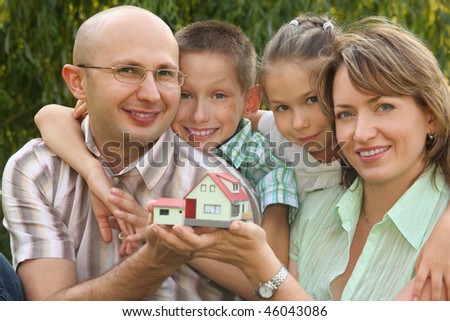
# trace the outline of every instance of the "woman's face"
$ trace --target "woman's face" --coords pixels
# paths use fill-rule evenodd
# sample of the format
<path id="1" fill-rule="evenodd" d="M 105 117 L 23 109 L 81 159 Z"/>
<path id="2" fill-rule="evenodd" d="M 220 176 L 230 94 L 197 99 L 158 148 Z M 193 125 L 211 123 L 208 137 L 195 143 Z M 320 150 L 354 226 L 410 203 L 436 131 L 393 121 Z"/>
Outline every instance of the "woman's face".
<path id="1" fill-rule="evenodd" d="M 426 166 L 425 155 L 426 134 L 435 131 L 431 113 L 426 113 L 415 101 L 412 96 L 380 96 L 364 94 L 356 90 L 350 81 L 346 67 L 340 67 L 335 76 L 333 88 L 334 110 L 336 118 L 336 133 L 338 141 L 347 160 L 367 184 L 399 184 L 403 186 L 410 183 Z"/>

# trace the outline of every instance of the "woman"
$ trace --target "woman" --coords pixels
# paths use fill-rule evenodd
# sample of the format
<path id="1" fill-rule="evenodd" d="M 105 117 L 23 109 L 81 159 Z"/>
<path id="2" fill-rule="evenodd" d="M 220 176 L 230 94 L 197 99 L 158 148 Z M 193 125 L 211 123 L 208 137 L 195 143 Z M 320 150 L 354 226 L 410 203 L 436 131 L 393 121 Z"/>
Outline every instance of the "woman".
<path id="1" fill-rule="evenodd" d="M 289 270 L 290 274 L 286 276 L 264 239 L 264 233 L 256 226 L 249 223 L 237 222 L 227 231 L 196 235 L 184 227 L 174 227 L 173 234 L 155 225 L 150 228 L 148 233 L 157 232 L 169 247 L 188 253 L 193 248 L 197 249 L 196 256 L 212 258 L 233 264 L 242 270 L 261 297 L 282 300 L 387 300 L 407 297 L 410 282 L 414 276 L 414 264 L 424 243 L 447 205 L 450 197 L 446 182 L 450 182 L 449 145 L 450 99 L 445 79 L 433 55 L 419 40 L 406 30 L 382 18 L 370 17 L 355 23 L 353 32 L 345 35 L 338 41 L 333 54 L 319 79 L 319 100 L 324 101 L 324 111 L 335 119 L 336 136 L 347 165 L 343 171 L 343 179 L 347 189 L 337 186 L 310 193 L 301 205 L 301 213 L 292 226 Z"/>

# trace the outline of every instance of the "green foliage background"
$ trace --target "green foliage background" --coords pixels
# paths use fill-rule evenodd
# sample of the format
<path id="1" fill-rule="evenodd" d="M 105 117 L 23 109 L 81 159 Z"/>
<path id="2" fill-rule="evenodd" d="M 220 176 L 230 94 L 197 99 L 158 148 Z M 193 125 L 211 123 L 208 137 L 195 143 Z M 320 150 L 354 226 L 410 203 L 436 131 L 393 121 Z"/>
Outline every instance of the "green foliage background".
<path id="1" fill-rule="evenodd" d="M 327 14 L 343 25 L 362 16 L 378 14 L 387 16 L 403 24 L 426 41 L 438 59 L 447 77 L 450 77 L 450 0 L 377 0 L 343 1 L 293 0 L 283 1 L 257 0 L 221 1 L 220 0 L 192 1 L 170 0 L 132 0 L 126 1 L 108 0 L 0 0 L 0 177 L 7 159 L 29 139 L 40 136 L 33 123 L 33 117 L 40 107 L 48 103 L 58 103 L 66 105 L 73 105 L 74 101 L 62 80 L 61 69 L 64 64 L 71 62 L 72 46 L 76 31 L 81 22 L 95 13 L 106 8 L 123 4 L 131 4 L 149 9 L 161 17 L 174 31 L 191 22 L 208 19 L 224 20 L 240 26 L 252 40 L 260 54 L 267 41 L 282 24 L 290 20 L 300 13 L 311 12 L 319 14 Z M 0 230 L 0 251 L 10 258 L 9 237 L 2 224 Z M 0 219 L 4 218 L 0 211 Z"/>

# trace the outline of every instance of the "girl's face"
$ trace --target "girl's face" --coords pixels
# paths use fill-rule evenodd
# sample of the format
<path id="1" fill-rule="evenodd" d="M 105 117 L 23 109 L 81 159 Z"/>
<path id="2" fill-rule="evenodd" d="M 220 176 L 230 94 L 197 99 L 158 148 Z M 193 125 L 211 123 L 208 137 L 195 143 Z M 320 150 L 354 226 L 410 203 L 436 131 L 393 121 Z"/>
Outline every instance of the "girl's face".
<path id="1" fill-rule="evenodd" d="M 267 66 L 263 84 L 270 110 L 272 110 L 278 128 L 282 135 L 291 142 L 304 148 L 314 157 L 320 161 L 325 162 L 330 162 L 336 155 L 335 140 L 332 136 L 332 121 L 324 115 L 318 102 L 315 84 L 315 73 L 312 69 L 305 66 L 289 62 L 279 62 L 272 65 Z"/>
<path id="2" fill-rule="evenodd" d="M 361 93 L 354 88 L 349 78 L 346 67 L 340 67 L 334 79 L 333 91 L 334 109 L 336 120 L 336 132 L 337 138 L 347 160 L 363 179 L 367 183 L 373 185 L 387 184 L 401 188 L 409 185 L 426 166 L 425 153 L 426 135 L 435 131 L 435 125 L 432 114 L 424 111 L 411 96 L 381 96 Z"/>

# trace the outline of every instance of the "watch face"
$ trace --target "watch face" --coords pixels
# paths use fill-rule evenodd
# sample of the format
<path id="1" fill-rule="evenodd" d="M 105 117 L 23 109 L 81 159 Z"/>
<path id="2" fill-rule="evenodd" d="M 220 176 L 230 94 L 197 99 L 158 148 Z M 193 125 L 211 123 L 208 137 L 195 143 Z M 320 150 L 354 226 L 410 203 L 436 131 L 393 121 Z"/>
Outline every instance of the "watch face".
<path id="1" fill-rule="evenodd" d="M 258 292 L 261 297 L 261 298 L 268 299 L 272 297 L 273 295 L 273 289 L 268 286 L 269 285 L 263 284 L 259 287 Z"/>

